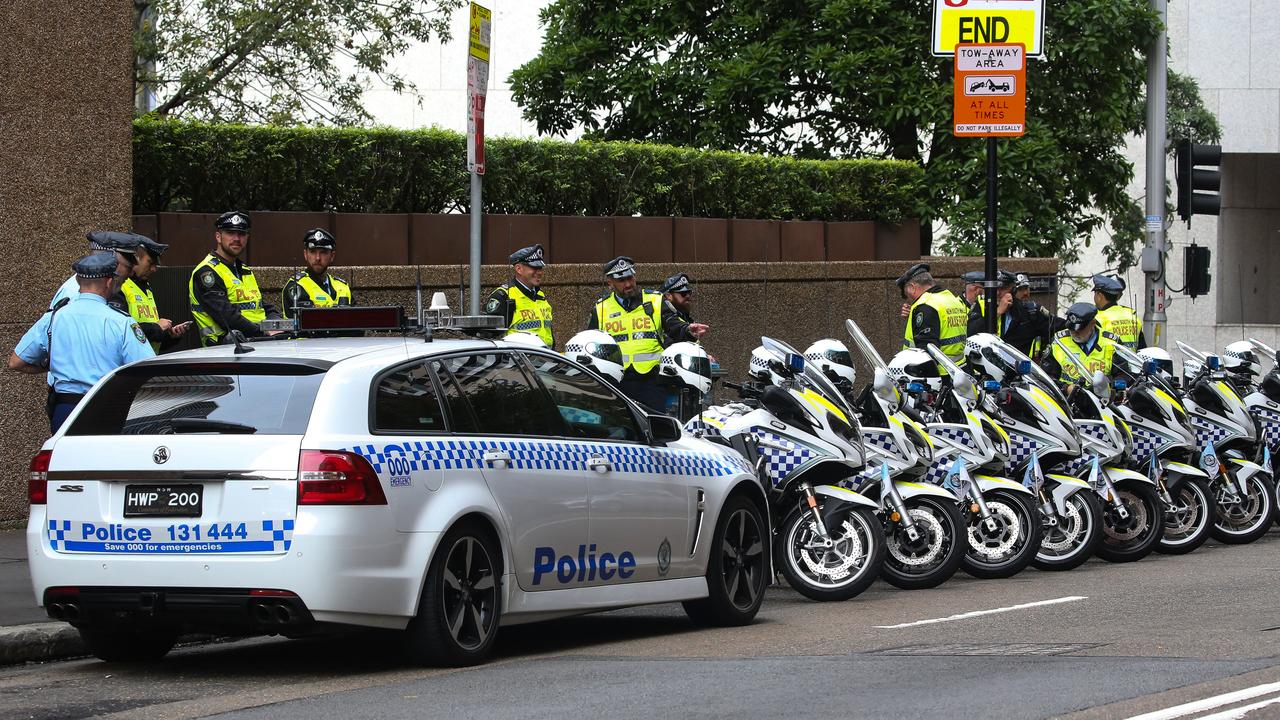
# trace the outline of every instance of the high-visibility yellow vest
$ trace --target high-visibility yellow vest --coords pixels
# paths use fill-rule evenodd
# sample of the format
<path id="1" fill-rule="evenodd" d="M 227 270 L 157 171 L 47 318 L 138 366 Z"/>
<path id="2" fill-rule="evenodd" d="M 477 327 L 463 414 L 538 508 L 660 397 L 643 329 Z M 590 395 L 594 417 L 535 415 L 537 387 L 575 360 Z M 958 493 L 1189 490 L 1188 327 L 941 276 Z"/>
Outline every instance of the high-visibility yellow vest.
<path id="1" fill-rule="evenodd" d="M 647 374 L 659 365 L 663 351 L 661 317 L 663 299 L 661 294 L 645 291 L 640 304 L 629 312 L 619 303 L 615 294 L 611 293 L 596 303 L 595 312 L 599 328 L 614 338 L 623 353 L 624 367 L 633 369 L 639 374 Z"/>
<path id="2" fill-rule="evenodd" d="M 223 282 L 231 305 L 243 315 L 249 322 L 260 323 L 266 319 L 266 313 L 261 301 L 262 297 L 259 287 L 251 270 L 244 268 L 244 277 L 238 278 L 222 260 L 211 253 L 194 269 L 189 279 L 189 302 L 194 321 L 199 329 L 201 345 L 206 346 L 217 344 L 227 331 L 218 325 L 199 303 L 194 290 L 195 275 L 204 267 L 211 267 Z"/>
<path id="3" fill-rule="evenodd" d="M 1118 304 L 1114 304 L 1105 309 L 1097 311 L 1096 319 L 1098 330 L 1106 337 L 1131 349 L 1137 350 L 1139 336 L 1142 329 L 1142 325 L 1135 311 L 1129 307 Z"/>
<path id="4" fill-rule="evenodd" d="M 1101 371 L 1105 375 L 1111 374 L 1116 344 L 1105 336 L 1099 335 L 1092 352 L 1087 353 L 1068 333 L 1060 337 L 1061 343 L 1055 342 L 1051 347 L 1052 356 L 1061 368 L 1060 380 L 1074 384 L 1088 383 L 1092 378 L 1081 378 L 1078 370 L 1068 357 L 1068 353 L 1080 359 L 1090 373 Z"/>
<path id="5" fill-rule="evenodd" d="M 958 364 L 964 364 L 965 346 L 969 308 L 949 290 L 943 290 L 939 292 L 924 292 L 911 307 L 904 336 L 903 348 L 915 347 L 912 319 L 918 306 L 925 305 L 934 308 L 938 314 L 941 327 L 939 341 L 935 344 L 949 359 Z"/>
<path id="6" fill-rule="evenodd" d="M 329 275 L 330 283 L 334 292 L 332 296 L 327 293 L 322 286 L 315 282 L 305 270 L 296 274 L 293 279 L 305 292 L 313 307 L 321 308 L 352 304 L 352 292 L 348 283 L 334 275 Z M 282 301 L 282 307 L 288 304 Z"/>
<path id="7" fill-rule="evenodd" d="M 121 291 L 125 298 L 129 314 L 139 324 L 143 323 L 158 324 L 160 317 L 153 293 L 149 288 L 144 290 L 131 278 L 127 278 L 121 286 Z M 151 342 L 153 350 L 159 352 L 160 342 Z"/>
<path id="8" fill-rule="evenodd" d="M 529 298 L 518 285 L 512 283 L 505 286 L 508 298 L 514 302 L 515 307 L 507 333 L 526 332 L 534 334 L 541 338 L 548 347 L 552 347 L 554 343 L 553 334 L 553 315 L 551 306 L 544 295 L 539 299 Z"/>

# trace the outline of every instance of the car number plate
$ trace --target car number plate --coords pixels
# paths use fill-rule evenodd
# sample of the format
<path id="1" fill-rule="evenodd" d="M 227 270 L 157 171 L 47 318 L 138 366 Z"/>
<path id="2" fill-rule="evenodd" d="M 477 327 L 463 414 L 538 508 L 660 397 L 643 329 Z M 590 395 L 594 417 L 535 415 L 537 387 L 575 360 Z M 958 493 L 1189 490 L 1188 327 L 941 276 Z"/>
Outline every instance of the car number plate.
<path id="1" fill-rule="evenodd" d="M 202 504 L 203 486 L 198 484 L 165 486 L 151 485 L 126 485 L 123 513 L 124 517 L 200 517 L 202 513 Z"/>

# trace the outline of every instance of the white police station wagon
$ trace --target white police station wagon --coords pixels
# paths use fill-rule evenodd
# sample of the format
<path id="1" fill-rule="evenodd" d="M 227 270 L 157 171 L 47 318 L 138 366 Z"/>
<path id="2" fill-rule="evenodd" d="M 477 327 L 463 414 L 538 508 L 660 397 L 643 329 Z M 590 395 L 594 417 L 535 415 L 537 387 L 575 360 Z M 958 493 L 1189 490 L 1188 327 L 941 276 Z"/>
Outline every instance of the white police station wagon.
<path id="1" fill-rule="evenodd" d="M 456 665 L 480 662 L 490 652 L 499 626 L 635 605 L 679 601 L 697 623 L 738 626 L 754 619 L 770 575 L 765 500 L 750 465 L 728 448 L 683 434 L 675 419 L 645 414 L 594 373 L 554 353 L 479 339 L 434 340 L 386 336 L 260 342 L 175 353 L 124 367 L 101 381 L 31 463 L 28 551 L 36 598 L 52 617 L 76 625 L 93 653 L 106 661 L 162 657 L 182 632 L 302 635 L 328 624 L 400 629 L 412 661 Z"/>

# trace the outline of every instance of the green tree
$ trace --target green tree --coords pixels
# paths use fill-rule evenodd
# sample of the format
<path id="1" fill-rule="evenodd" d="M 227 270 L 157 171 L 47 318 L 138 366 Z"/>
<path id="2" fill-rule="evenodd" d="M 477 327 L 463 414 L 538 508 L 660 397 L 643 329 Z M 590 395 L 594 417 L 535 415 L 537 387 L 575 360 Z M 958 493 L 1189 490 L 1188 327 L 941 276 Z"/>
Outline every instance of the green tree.
<path id="1" fill-rule="evenodd" d="M 358 124 L 370 118 L 361 101 L 362 92 L 375 75 L 397 92 L 414 91 L 412 83 L 389 69 L 389 61 L 415 42 L 449 38 L 448 21 L 451 12 L 462 5 L 462 0 L 187 0 L 134 0 L 139 17 L 135 34 L 135 84 L 155 92 L 152 114 L 161 117 L 185 117 L 219 121 L 283 124 L 311 123 Z"/>
<path id="2" fill-rule="evenodd" d="M 588 0 L 558 0 L 541 13 L 546 35 L 541 53 L 510 76 L 515 98 L 542 133 L 561 134 L 580 124 L 589 138 L 650 140 L 673 144 L 809 157 L 884 156 L 920 163 L 926 171 L 922 248 L 969 252 L 982 247 L 985 201 L 984 141 L 951 136 L 952 63 L 928 54 L 932 0 L 620 0 L 609 5 Z M 1125 191 L 1134 169 L 1123 153 L 1125 137 L 1141 131 L 1146 48 L 1159 23 L 1144 0 L 1075 0 L 1050 4 L 1043 59 L 1030 61 L 1028 76 L 1028 132 L 1024 138 L 1000 141 L 1000 242 L 1002 254 L 1055 256 L 1069 262 L 1096 229 L 1110 230 L 1109 257 L 1127 263 L 1141 235 L 1142 211 Z M 931 236 L 934 221 L 943 231 L 937 241 Z"/>

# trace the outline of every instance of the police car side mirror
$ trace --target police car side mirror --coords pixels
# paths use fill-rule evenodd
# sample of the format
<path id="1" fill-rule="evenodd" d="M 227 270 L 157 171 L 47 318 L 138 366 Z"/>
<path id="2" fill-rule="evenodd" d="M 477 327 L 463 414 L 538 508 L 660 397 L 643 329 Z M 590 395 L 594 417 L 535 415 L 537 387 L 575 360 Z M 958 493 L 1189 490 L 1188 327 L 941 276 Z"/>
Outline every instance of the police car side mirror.
<path id="1" fill-rule="evenodd" d="M 678 420 L 666 415 L 651 414 L 647 416 L 649 424 L 651 439 L 654 443 L 663 444 L 679 440 L 682 436 L 682 428 Z"/>

